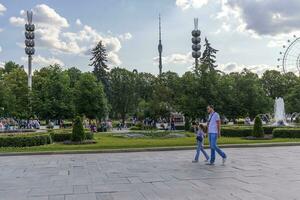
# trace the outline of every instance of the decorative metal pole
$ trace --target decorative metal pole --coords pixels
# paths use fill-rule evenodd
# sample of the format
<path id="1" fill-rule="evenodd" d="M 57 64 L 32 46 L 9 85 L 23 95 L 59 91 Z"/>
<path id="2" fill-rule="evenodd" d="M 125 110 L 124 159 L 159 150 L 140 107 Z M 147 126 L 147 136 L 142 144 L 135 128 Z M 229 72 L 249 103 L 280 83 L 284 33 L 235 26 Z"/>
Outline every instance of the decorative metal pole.
<path id="1" fill-rule="evenodd" d="M 161 41 L 161 18 L 159 13 L 159 42 L 158 46 L 159 58 L 159 75 L 163 74 L 162 73 L 162 53 L 163 47 Z"/>
<path id="2" fill-rule="evenodd" d="M 32 15 L 33 15 L 32 11 L 27 11 L 27 22 L 25 25 L 25 39 L 25 52 L 28 56 L 28 87 L 31 91 L 32 87 L 32 54 L 33 56 L 35 52 L 34 45 L 35 47 L 34 38 L 34 34 L 35 26 L 36 25 L 32 24 Z"/>
<path id="3" fill-rule="evenodd" d="M 198 18 L 194 18 L 194 30 L 192 32 L 192 45 L 193 43 L 192 48 L 193 52 L 192 53 L 192 57 L 195 58 L 195 67 L 196 69 L 199 64 L 199 59 L 201 55 L 201 47 L 200 43 L 201 41 L 201 37 L 200 39 L 201 32 L 198 28 Z"/>

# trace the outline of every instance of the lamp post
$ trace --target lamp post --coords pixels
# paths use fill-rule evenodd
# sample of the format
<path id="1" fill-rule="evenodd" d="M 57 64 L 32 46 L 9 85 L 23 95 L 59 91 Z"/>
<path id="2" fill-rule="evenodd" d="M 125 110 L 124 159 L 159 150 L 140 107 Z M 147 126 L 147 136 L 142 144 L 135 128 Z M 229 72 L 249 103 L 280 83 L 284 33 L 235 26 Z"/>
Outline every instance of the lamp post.
<path id="1" fill-rule="evenodd" d="M 32 87 L 32 55 L 34 55 L 35 51 L 34 47 L 35 45 L 34 40 L 35 36 L 34 34 L 35 26 L 36 25 L 32 24 L 32 15 L 33 15 L 32 11 L 27 11 L 27 22 L 25 25 L 25 47 L 25 52 L 28 56 L 28 87 L 31 91 Z"/>
<path id="2" fill-rule="evenodd" d="M 201 41 L 201 37 L 200 39 L 201 32 L 198 28 L 198 18 L 194 18 L 194 30 L 192 32 L 192 48 L 193 52 L 192 53 L 192 57 L 195 58 L 195 67 L 196 69 L 199 63 L 199 59 L 201 55 L 201 47 L 200 43 Z"/>

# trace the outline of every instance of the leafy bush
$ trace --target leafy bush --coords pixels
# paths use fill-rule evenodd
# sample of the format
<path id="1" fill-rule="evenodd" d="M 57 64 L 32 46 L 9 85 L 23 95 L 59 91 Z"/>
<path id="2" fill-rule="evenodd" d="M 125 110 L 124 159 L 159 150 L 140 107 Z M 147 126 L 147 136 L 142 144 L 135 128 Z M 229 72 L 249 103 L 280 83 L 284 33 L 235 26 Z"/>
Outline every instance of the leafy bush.
<path id="1" fill-rule="evenodd" d="M 256 116 L 254 121 L 254 125 L 252 135 L 254 137 L 260 138 L 264 137 L 264 131 L 261 118 L 258 116 Z"/>
<path id="2" fill-rule="evenodd" d="M 41 134 L 39 135 L 13 135 L 1 136 L 0 139 L 0 147 L 23 147 L 36 146 L 48 144 L 53 143 L 49 134 Z"/>
<path id="3" fill-rule="evenodd" d="M 300 128 L 291 128 L 285 127 L 287 128 L 277 128 L 273 130 L 273 137 L 280 138 L 300 138 Z"/>
<path id="4" fill-rule="evenodd" d="M 244 126 L 238 127 L 240 126 L 235 126 L 229 127 L 231 126 L 225 126 L 227 127 L 222 127 L 221 131 L 221 135 L 225 137 L 244 137 L 251 136 L 252 132 L 252 127 Z"/>
<path id="5" fill-rule="evenodd" d="M 73 123 L 73 127 L 71 139 L 73 141 L 82 141 L 86 139 L 86 137 L 82 122 L 82 119 L 78 116 L 77 116 L 74 121 Z"/>

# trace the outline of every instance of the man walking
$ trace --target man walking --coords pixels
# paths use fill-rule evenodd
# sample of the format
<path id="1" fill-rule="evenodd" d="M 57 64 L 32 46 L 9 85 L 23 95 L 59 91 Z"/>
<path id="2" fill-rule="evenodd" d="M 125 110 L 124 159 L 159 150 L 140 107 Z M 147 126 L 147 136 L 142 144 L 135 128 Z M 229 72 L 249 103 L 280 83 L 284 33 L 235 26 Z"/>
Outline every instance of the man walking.
<path id="1" fill-rule="evenodd" d="M 214 107 L 212 105 L 208 105 L 207 107 L 207 111 L 209 114 L 208 123 L 207 121 L 208 134 L 211 151 L 211 155 L 209 165 L 214 165 L 215 159 L 215 154 L 216 150 L 217 152 L 222 158 L 223 165 L 224 164 L 225 164 L 227 156 L 226 155 L 217 145 L 217 140 L 221 135 L 221 122 L 220 117 L 218 113 L 214 111 Z"/>

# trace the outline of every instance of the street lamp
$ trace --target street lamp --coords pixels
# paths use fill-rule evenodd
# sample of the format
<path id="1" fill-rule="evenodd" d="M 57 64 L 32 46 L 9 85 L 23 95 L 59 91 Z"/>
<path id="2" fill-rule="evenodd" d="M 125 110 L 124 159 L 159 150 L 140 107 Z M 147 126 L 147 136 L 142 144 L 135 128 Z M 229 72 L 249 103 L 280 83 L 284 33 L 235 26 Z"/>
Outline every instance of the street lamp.
<path id="1" fill-rule="evenodd" d="M 25 52 L 28 56 L 28 87 L 31 91 L 32 85 L 32 55 L 34 55 L 35 51 L 34 45 L 35 46 L 34 40 L 35 36 L 34 34 L 35 26 L 36 25 L 32 24 L 32 15 L 33 15 L 32 11 L 27 11 L 27 22 L 25 25 L 25 47 Z"/>

